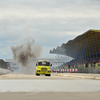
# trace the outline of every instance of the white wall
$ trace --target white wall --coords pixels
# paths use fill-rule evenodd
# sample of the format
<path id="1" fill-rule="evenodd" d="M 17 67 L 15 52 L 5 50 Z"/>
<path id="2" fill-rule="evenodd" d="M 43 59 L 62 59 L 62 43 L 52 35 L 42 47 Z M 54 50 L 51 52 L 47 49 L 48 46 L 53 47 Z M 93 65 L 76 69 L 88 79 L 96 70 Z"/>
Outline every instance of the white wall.
<path id="1" fill-rule="evenodd" d="M 11 70 L 0 68 L 0 75 L 10 73 L 11 71 Z"/>

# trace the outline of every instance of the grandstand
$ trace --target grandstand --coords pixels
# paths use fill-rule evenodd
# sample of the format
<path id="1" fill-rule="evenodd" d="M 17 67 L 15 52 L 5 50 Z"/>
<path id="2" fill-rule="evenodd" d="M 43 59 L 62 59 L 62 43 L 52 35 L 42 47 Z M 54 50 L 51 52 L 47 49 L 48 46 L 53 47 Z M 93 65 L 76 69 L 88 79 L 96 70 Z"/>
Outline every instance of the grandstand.
<path id="1" fill-rule="evenodd" d="M 57 48 L 52 49 L 54 50 L 50 50 L 50 53 L 53 54 L 59 54 L 69 56 L 73 58 L 74 58 L 74 59 L 67 63 L 66 63 L 65 67 L 66 65 L 68 69 L 70 67 L 77 68 L 99 68 L 100 66 L 100 30 L 88 30 L 87 32 L 83 33 L 84 34 L 77 36 L 75 39 L 71 40 L 70 40 L 66 43 L 61 44 L 63 45 L 57 47 Z"/>

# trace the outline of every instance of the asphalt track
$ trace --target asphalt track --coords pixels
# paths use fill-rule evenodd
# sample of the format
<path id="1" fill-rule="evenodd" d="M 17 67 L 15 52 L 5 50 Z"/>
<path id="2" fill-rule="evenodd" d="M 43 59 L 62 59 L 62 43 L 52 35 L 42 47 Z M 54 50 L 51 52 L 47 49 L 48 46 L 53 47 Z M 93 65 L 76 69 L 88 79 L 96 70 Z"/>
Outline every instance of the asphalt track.
<path id="1" fill-rule="evenodd" d="M 52 77 L 41 75 L 42 76 L 28 75 L 24 75 L 10 74 L 8 75 L 9 74 L 0 76 L 0 100 L 52 100 L 62 100 L 60 99 L 67 100 L 100 100 L 100 81 L 98 80 L 85 79 L 73 78 L 68 77 L 54 76 L 50 76 Z"/>

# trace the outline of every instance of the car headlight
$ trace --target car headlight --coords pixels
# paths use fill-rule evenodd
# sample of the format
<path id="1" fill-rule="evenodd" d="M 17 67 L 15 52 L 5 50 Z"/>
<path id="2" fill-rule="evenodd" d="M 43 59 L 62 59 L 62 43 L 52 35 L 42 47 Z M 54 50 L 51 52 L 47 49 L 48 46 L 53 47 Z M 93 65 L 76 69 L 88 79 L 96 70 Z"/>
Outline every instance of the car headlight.
<path id="1" fill-rule="evenodd" d="M 40 70 L 37 70 L 37 72 L 40 72 Z"/>
<path id="2" fill-rule="evenodd" d="M 52 71 L 47 71 L 50 72 Z"/>

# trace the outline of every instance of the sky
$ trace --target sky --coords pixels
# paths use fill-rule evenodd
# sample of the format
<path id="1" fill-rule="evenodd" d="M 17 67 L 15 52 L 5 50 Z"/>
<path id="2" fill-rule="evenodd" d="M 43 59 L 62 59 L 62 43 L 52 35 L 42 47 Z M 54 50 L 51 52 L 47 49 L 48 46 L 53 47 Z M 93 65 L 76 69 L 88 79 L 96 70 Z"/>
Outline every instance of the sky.
<path id="1" fill-rule="evenodd" d="M 50 58 L 48 57 L 53 57 L 56 55 L 49 54 L 49 50 L 50 50 L 58 46 L 64 44 L 62 43 L 67 43 L 70 39 L 74 39 L 77 36 L 89 30 L 90 29 L 95 29 L 100 30 L 100 0 L 1 0 L 0 3 L 0 59 L 12 59 L 13 57 L 12 51 L 11 50 L 11 46 L 14 46 L 22 44 L 26 38 L 31 38 L 35 40 L 35 44 L 37 44 L 41 45 L 42 49 L 41 57 L 45 57 Z"/>

